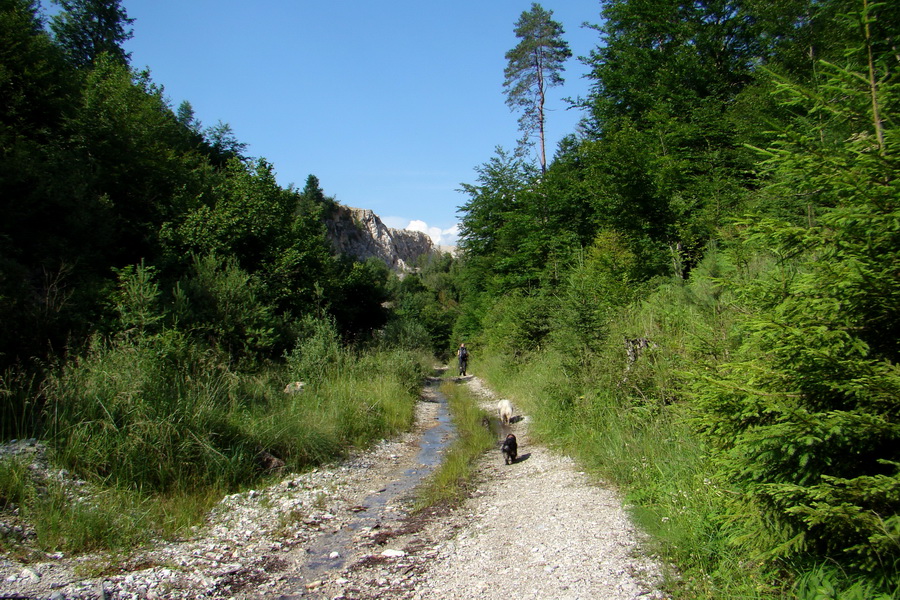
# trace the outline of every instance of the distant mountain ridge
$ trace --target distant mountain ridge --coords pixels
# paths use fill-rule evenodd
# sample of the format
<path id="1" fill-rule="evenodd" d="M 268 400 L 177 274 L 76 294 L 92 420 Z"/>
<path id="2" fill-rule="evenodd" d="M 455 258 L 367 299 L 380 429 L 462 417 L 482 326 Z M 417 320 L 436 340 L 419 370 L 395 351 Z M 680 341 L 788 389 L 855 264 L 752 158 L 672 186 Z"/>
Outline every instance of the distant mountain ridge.
<path id="1" fill-rule="evenodd" d="M 417 231 L 394 229 L 386 226 L 372 210 L 348 207 L 338 204 L 331 215 L 325 219 L 328 236 L 335 251 L 363 261 L 373 257 L 382 261 L 391 269 L 397 272 L 410 272 L 414 263 L 422 255 L 435 254 L 440 251 L 427 234 Z"/>

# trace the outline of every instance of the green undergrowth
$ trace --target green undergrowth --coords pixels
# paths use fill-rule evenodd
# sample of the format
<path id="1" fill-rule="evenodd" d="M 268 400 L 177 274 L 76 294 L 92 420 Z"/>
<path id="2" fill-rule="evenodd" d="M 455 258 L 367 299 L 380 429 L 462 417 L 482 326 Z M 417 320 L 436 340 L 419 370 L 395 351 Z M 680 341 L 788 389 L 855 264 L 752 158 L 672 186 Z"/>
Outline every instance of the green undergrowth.
<path id="1" fill-rule="evenodd" d="M 528 363 L 527 368 L 510 369 L 510 361 L 488 358 L 482 366 L 483 375 L 500 394 L 513 399 L 533 419 L 530 431 L 536 439 L 573 456 L 598 479 L 619 489 L 634 521 L 652 537 L 645 551 L 660 557 L 668 589 L 679 598 L 780 598 L 775 588 L 767 582 L 772 575 L 764 561 L 752 559 L 732 544 L 721 520 L 723 502 L 729 491 L 713 482 L 701 443 L 691 431 L 688 408 L 678 403 L 652 406 L 622 400 L 620 387 L 605 393 L 600 389 L 580 389 L 564 379 L 558 357 L 546 355 Z"/>
<path id="2" fill-rule="evenodd" d="M 726 505 L 733 492 L 714 476 L 715 470 L 694 425 L 695 415 L 687 394 L 686 373 L 700 354 L 705 356 L 728 353 L 729 314 L 721 310 L 722 297 L 701 278 L 690 289 L 675 281 L 608 319 L 606 335 L 590 349 L 566 347 L 552 343 L 541 351 L 514 357 L 488 351 L 479 364 L 480 373 L 499 394 L 510 399 L 532 418 L 531 433 L 540 441 L 573 456 L 598 479 L 618 489 L 635 522 L 651 536 L 645 551 L 659 557 L 668 590 L 678 599 L 721 598 L 784 599 L 783 565 L 772 563 L 743 546 L 737 533 L 742 525 L 725 521 Z M 634 361 L 628 359 L 624 339 L 649 339 Z"/>
<path id="3" fill-rule="evenodd" d="M 0 464 L 0 511 L 14 511 L 35 528 L 34 548 L 72 553 L 99 550 L 123 551 L 154 538 L 176 536 L 198 522 L 223 495 L 263 484 L 273 476 L 263 459 L 274 457 L 284 462 L 283 472 L 300 472 L 346 455 L 352 447 L 363 447 L 411 427 L 419 391 L 433 360 L 425 352 L 386 348 L 353 352 L 329 343 L 336 340 L 326 328 L 316 334 L 329 344 L 300 344 L 284 363 L 247 370 L 174 335 L 134 341 L 95 342 L 89 351 L 60 370 L 44 385 L 48 455 L 55 469 L 64 468 L 87 483 L 73 492 L 56 479 L 29 477 L 18 462 L 6 461 Z M 305 391 L 291 395 L 283 391 L 288 381 L 305 380 Z M 315 352 L 329 353 L 326 361 L 316 361 Z M 17 540 L 0 540 L 8 548 Z"/>
<path id="4" fill-rule="evenodd" d="M 191 494 L 147 496 L 134 491 L 82 482 L 78 485 L 52 475 L 38 478 L 21 458 L 8 458 L 0 461 L 0 511 L 13 516 L 13 522 L 31 530 L 31 534 L 24 538 L 22 532 L 6 531 L 0 536 L 0 549 L 28 562 L 32 555 L 40 559 L 43 552 L 81 553 L 95 551 L 113 551 L 119 556 L 125 556 L 136 547 L 157 538 L 170 538 L 201 522 L 208 511 L 222 497 L 222 490 L 211 489 L 197 490 Z"/>
<path id="5" fill-rule="evenodd" d="M 485 452 L 496 444 L 496 436 L 490 426 L 490 418 L 478 405 L 478 401 L 466 388 L 450 380 L 445 380 L 441 386 L 441 391 L 448 399 L 453 421 L 456 427 L 458 437 L 450 447 L 441 464 L 418 493 L 416 508 L 420 510 L 442 503 L 455 504 L 467 497 L 470 490 L 476 462 Z"/>
<path id="6" fill-rule="evenodd" d="M 56 461 L 83 476 L 122 487 L 152 492 L 184 492 L 206 487 L 234 489 L 258 477 L 258 455 L 264 451 L 285 461 L 287 469 L 301 470 L 343 454 L 349 447 L 364 445 L 407 428 L 412 423 L 417 387 L 424 375 L 423 359 L 394 352 L 375 354 L 342 354 L 331 368 L 297 394 L 284 394 L 284 385 L 295 378 L 288 367 L 274 366 L 245 374 L 209 354 L 197 352 L 173 361 L 154 347 L 100 345 L 85 358 L 70 365 L 48 387 L 53 447 Z"/>
<path id="7" fill-rule="evenodd" d="M 481 350 L 478 371 L 500 395 L 509 398 L 534 420 L 529 430 L 536 438 L 577 458 L 593 475 L 618 489 L 636 524 L 650 535 L 647 551 L 659 557 L 665 571 L 666 587 L 673 597 L 686 600 L 731 598 L 811 600 L 900 597 L 896 587 L 811 554 L 781 552 L 790 536 L 768 519 L 769 507 L 753 505 L 739 481 L 722 468 L 723 456 L 714 445 L 720 441 L 702 433 L 700 425 L 711 419 L 696 399 L 697 383 L 711 378 L 717 366 L 738 357 L 743 339 L 735 322 L 744 316 L 733 308 L 737 300 L 717 284 L 724 265 L 704 264 L 689 282 L 672 281 L 616 313 L 608 321 L 605 337 L 589 349 L 565 346 L 552 339 L 539 351 L 514 355 L 486 348 Z M 649 343 L 630 361 L 626 350 L 627 340 L 644 339 Z"/>

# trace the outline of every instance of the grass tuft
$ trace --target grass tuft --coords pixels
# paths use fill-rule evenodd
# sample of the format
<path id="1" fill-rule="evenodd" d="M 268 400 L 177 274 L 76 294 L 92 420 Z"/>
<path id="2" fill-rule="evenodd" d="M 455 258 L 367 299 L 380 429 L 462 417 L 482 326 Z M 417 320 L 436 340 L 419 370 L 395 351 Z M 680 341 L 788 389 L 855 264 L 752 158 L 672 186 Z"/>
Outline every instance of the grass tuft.
<path id="1" fill-rule="evenodd" d="M 455 504 L 466 498 L 470 490 L 476 463 L 485 451 L 494 447 L 496 443 L 496 436 L 491 427 L 486 427 L 484 422 L 490 422 L 488 414 L 479 408 L 478 401 L 466 388 L 446 379 L 439 389 L 447 396 L 453 421 L 456 427 L 458 438 L 449 448 L 441 464 L 419 492 L 415 508 L 421 510 L 443 503 Z"/>

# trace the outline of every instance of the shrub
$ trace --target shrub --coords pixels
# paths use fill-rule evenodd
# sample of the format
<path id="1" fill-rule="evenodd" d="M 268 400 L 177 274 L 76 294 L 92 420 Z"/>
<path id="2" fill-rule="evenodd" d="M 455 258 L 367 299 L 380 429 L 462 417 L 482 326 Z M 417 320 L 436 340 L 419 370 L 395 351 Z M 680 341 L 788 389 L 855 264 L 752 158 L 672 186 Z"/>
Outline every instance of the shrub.
<path id="1" fill-rule="evenodd" d="M 256 280 L 241 268 L 235 259 L 223 258 L 211 254 L 202 257 L 194 255 L 190 274 L 180 282 L 174 291 L 175 310 L 174 315 L 179 327 L 206 342 L 214 344 L 237 357 L 261 357 L 266 355 L 276 343 L 275 332 L 277 322 L 272 313 L 272 309 L 261 300 Z"/>
<path id="2" fill-rule="evenodd" d="M 389 348 L 397 348 L 409 350 L 422 349 L 431 349 L 433 345 L 432 338 L 425 326 L 415 319 L 407 318 L 389 320 L 383 331 L 382 343 Z"/>
<path id="3" fill-rule="evenodd" d="M 771 217 L 740 222 L 746 247 L 769 258 L 774 268 L 754 278 L 730 282 L 739 301 L 739 323 L 733 339 L 741 346 L 726 362 L 695 371 L 695 391 L 701 411 L 699 423 L 714 453 L 722 478 L 735 483 L 739 492 L 729 511 L 734 520 L 755 520 L 761 530 L 745 538 L 771 557 L 833 559 L 849 571 L 870 574 L 874 580 L 896 581 L 900 540 L 900 408 L 900 373 L 897 340 L 900 335 L 900 298 L 896 278 L 900 256 L 898 188 L 891 183 L 898 164 L 895 123 L 877 123 L 887 143 L 880 147 L 865 129 L 873 99 L 865 76 L 824 64 L 825 86 L 842 94 L 841 104 L 826 109 L 818 95 L 785 83 L 780 87 L 790 103 L 805 105 L 811 111 L 827 111 L 834 121 L 823 120 L 815 129 L 791 129 L 766 153 L 774 189 L 787 180 L 794 193 L 807 190 L 819 216 L 799 225 Z M 887 84 L 879 91 L 879 101 L 890 103 L 898 91 Z M 861 132 L 845 140 L 827 134 L 848 126 Z"/>
<path id="4" fill-rule="evenodd" d="M 286 357 L 287 367 L 292 378 L 309 382 L 317 382 L 325 380 L 331 370 L 339 369 L 344 361 L 344 354 L 341 348 L 339 335 L 335 323 L 331 320 L 323 318 L 317 318 L 307 315 L 300 322 L 298 338 L 295 346 Z"/>

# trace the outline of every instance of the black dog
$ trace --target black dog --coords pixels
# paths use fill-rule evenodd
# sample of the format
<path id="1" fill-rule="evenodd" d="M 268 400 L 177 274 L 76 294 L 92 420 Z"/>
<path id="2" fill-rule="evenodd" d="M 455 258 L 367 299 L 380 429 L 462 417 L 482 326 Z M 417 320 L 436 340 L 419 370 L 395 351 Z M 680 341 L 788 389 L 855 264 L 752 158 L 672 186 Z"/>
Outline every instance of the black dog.
<path id="1" fill-rule="evenodd" d="M 510 465 L 508 464 L 514 463 L 517 457 L 517 441 L 515 435 L 509 433 L 502 445 L 501 450 L 505 460 L 505 464 Z"/>

